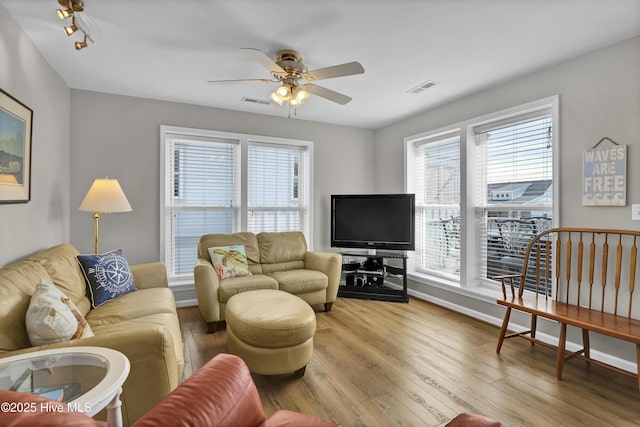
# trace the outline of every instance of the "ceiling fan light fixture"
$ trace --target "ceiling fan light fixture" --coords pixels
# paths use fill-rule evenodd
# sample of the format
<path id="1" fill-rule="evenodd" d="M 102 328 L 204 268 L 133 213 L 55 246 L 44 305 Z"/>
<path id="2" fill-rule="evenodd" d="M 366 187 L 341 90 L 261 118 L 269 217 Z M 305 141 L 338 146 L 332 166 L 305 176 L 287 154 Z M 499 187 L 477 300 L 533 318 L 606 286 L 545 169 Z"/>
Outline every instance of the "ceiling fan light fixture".
<path id="1" fill-rule="evenodd" d="M 293 95 L 294 99 L 301 103 L 305 101 L 310 97 L 309 92 L 308 92 L 302 88 L 297 86 L 298 87 L 294 88 Z"/>
<path id="2" fill-rule="evenodd" d="M 291 88 L 290 84 L 286 83 L 276 89 L 277 96 L 278 95 L 283 98 L 286 99 L 290 96 L 291 92 Z"/>
<path id="3" fill-rule="evenodd" d="M 285 100 L 284 98 L 279 95 L 278 95 L 277 91 L 274 91 L 269 97 L 272 101 L 276 103 L 280 106 L 282 106 L 282 105 Z"/>

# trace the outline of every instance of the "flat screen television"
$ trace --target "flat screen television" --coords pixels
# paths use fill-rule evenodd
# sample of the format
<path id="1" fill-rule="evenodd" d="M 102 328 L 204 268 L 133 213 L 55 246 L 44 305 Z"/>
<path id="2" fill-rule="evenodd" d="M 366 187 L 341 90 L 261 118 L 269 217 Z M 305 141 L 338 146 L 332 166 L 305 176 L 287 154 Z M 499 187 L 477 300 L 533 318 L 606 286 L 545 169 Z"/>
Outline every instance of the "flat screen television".
<path id="1" fill-rule="evenodd" d="M 381 249 L 386 250 L 415 250 L 415 194 L 377 194 L 331 195 L 331 246 L 341 248 Z"/>

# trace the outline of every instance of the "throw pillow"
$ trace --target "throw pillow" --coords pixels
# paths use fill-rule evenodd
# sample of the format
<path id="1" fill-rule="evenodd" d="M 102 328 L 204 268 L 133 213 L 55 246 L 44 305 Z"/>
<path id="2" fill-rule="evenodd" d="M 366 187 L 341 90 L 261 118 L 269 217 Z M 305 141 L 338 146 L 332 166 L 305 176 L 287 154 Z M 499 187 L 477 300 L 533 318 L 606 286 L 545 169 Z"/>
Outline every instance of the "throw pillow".
<path id="1" fill-rule="evenodd" d="M 35 346 L 49 344 L 81 338 L 90 337 L 94 335 L 88 323 L 73 303 L 63 292 L 47 281 L 43 279 L 37 286 L 35 291 L 31 297 L 25 320 L 27 331 L 31 344 Z"/>
<path id="2" fill-rule="evenodd" d="M 118 249 L 107 253 L 94 255 L 77 255 L 76 257 L 79 262 L 87 283 L 90 293 L 92 307 L 96 308 L 105 303 L 113 299 L 125 294 L 136 290 L 136 288 L 131 271 L 122 250 Z"/>
<path id="3" fill-rule="evenodd" d="M 248 262 L 244 245 L 232 245 L 230 246 L 213 247 L 208 249 L 213 265 L 217 275 L 220 280 L 227 278 L 252 275 L 248 267 Z"/>

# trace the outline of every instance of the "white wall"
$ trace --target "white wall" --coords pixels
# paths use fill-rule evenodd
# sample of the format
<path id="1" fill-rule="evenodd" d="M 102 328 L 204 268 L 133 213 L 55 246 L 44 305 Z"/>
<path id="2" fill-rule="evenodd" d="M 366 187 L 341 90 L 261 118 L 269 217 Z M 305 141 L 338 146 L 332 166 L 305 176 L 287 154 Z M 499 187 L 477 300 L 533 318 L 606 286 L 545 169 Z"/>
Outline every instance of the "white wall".
<path id="1" fill-rule="evenodd" d="M 69 241 L 69 175 L 70 89 L 45 60 L 30 40 L 5 9 L 0 5 L 0 88 L 33 110 L 31 201 L 25 204 L 0 204 L 0 266 L 40 249 L 56 244 Z"/>
<path id="2" fill-rule="evenodd" d="M 640 36 L 623 42 L 530 74 L 482 92 L 417 115 L 376 131 L 377 190 L 384 192 L 403 191 L 404 171 L 403 142 L 406 137 L 558 94 L 560 98 L 560 122 L 559 131 L 560 153 L 560 226 L 640 229 L 640 222 L 631 220 L 631 204 L 640 202 L 640 94 Z M 605 136 L 628 146 L 627 207 L 583 207 L 581 201 L 582 151 L 590 148 Z M 503 308 L 496 305 L 495 298 L 480 297 L 464 290 L 454 290 L 411 281 L 409 287 L 429 299 L 495 323 L 503 317 Z M 630 361 L 634 360 L 633 345 L 614 340 L 596 340 L 592 340 L 595 348 Z M 541 331 L 557 337 L 557 325 L 542 325 Z M 579 340 L 576 334 L 569 337 L 574 340 Z M 523 322 L 524 318 L 516 316 L 516 320 Z"/>
<path id="3" fill-rule="evenodd" d="M 102 216 L 100 220 L 100 250 L 122 247 L 131 263 L 159 260 L 160 125 L 167 125 L 307 140 L 314 141 L 314 189 L 313 236 L 315 249 L 329 249 L 329 203 L 330 193 L 374 192 L 375 175 L 372 166 L 374 159 L 374 132 L 369 130 L 190 105 L 77 90 L 71 90 L 72 131 L 71 136 L 71 242 L 82 251 L 92 251 L 92 221 L 90 212 L 78 212 L 77 208 L 94 178 L 107 176 L 118 179 L 133 208 L 132 212 Z"/>

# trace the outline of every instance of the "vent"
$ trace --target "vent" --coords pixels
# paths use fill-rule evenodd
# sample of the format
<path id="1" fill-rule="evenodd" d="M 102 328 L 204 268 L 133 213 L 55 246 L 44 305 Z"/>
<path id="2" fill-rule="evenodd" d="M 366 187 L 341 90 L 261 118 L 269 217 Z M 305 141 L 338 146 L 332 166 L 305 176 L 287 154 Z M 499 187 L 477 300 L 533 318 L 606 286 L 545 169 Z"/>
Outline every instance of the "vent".
<path id="1" fill-rule="evenodd" d="M 251 103 L 265 105 L 270 105 L 271 103 L 271 101 L 269 100 L 259 99 L 243 97 L 241 100 L 241 101 Z"/>
<path id="2" fill-rule="evenodd" d="M 417 94 L 422 92 L 440 83 L 432 80 L 428 80 L 411 89 L 406 92 L 408 93 Z"/>

